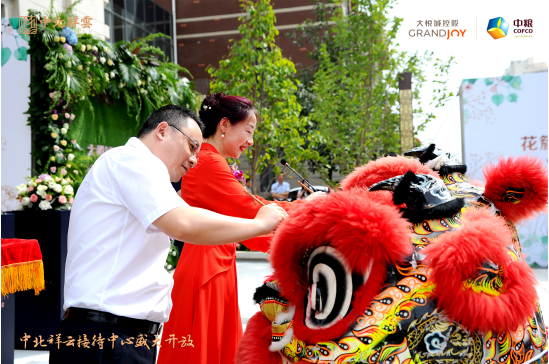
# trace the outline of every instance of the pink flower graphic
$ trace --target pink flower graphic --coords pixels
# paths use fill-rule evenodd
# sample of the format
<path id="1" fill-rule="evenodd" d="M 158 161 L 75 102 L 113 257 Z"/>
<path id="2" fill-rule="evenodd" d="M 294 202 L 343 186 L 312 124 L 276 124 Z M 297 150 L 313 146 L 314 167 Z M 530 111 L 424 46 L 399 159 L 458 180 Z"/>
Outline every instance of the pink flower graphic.
<path id="1" fill-rule="evenodd" d="M 37 202 L 38 198 L 39 197 L 35 194 L 32 194 L 30 197 L 30 201 L 34 203 Z"/>
<path id="2" fill-rule="evenodd" d="M 62 195 L 61 195 L 58 200 L 61 204 L 65 204 L 67 201 L 67 200 L 66 196 Z"/>

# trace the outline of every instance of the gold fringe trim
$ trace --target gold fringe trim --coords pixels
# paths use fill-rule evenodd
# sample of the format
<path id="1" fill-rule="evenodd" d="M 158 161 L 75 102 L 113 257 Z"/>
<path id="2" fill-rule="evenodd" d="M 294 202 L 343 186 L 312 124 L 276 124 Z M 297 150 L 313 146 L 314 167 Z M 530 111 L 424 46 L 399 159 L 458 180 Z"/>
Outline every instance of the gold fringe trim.
<path id="1" fill-rule="evenodd" d="M 45 289 L 43 261 L 39 260 L 30 262 L 18 263 L 5 266 L 2 266 L 1 271 L 2 275 L 1 280 L 1 295 L 4 296 L 16 292 L 34 289 L 36 295 L 38 295 L 40 291 Z"/>

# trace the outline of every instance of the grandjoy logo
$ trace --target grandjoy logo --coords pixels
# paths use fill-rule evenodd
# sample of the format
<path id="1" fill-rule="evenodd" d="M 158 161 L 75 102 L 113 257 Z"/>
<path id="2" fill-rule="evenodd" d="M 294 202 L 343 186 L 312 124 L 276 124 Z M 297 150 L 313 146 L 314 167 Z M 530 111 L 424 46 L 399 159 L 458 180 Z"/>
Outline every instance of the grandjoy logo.
<path id="1" fill-rule="evenodd" d="M 506 36 L 509 28 L 509 24 L 501 17 L 497 17 L 499 18 L 494 18 L 489 20 L 488 24 L 487 31 L 494 39 L 498 39 L 502 38 Z"/>

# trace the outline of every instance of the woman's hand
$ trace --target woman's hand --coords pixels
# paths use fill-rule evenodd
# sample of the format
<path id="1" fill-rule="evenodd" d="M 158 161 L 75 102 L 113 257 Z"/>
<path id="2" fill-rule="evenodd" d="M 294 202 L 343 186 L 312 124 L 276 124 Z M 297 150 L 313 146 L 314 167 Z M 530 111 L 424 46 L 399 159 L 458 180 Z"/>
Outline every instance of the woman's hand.
<path id="1" fill-rule="evenodd" d="M 324 192 L 318 191 L 320 192 L 315 192 L 309 195 L 306 199 L 307 200 L 312 200 L 314 199 L 322 196 L 326 196 L 327 194 Z"/>
<path id="2" fill-rule="evenodd" d="M 258 212 L 254 220 L 260 223 L 264 230 L 261 235 L 265 235 L 271 233 L 277 226 L 281 222 L 288 217 L 288 213 L 283 209 L 274 203 L 262 207 Z"/>

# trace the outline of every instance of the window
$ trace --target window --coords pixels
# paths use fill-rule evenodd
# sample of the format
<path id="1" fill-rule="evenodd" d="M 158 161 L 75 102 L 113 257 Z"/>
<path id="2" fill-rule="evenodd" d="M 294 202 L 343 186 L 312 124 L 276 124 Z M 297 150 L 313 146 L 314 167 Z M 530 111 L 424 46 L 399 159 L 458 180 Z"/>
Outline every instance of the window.
<path id="1" fill-rule="evenodd" d="M 112 0 L 113 2 L 113 9 L 115 13 L 123 17 L 125 16 L 124 7 L 124 0 Z"/>
<path id="2" fill-rule="evenodd" d="M 113 42 L 116 43 L 120 41 L 125 39 L 124 34 L 124 19 L 116 15 L 114 15 L 114 27 L 113 25 L 114 35 Z"/>
<path id="3" fill-rule="evenodd" d="M 105 7 L 105 22 L 110 28 L 110 41 L 113 43 L 123 40 L 130 41 L 137 37 L 144 37 L 152 33 L 162 33 L 172 37 L 173 25 L 172 14 L 151 0 L 110 0 Z M 153 44 L 164 51 L 169 59 L 173 61 L 173 54 L 174 40 L 165 38 L 157 38 Z"/>

